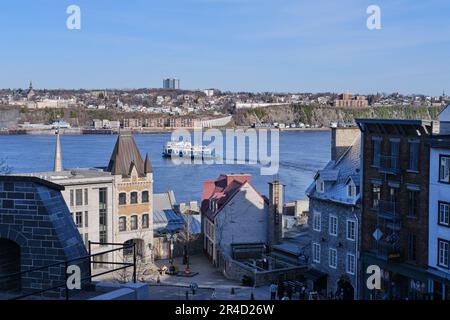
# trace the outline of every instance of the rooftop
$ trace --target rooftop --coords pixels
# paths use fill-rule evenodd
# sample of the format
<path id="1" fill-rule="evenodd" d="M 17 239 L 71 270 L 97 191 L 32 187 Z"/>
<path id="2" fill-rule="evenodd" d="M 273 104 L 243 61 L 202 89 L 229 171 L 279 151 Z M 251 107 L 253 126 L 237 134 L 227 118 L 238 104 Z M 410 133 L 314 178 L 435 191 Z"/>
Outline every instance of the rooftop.
<path id="1" fill-rule="evenodd" d="M 58 183 L 77 182 L 83 181 L 92 180 L 112 181 L 113 178 L 111 174 L 100 169 L 85 169 L 79 168 L 77 169 L 68 170 L 57 172 L 51 171 L 45 172 L 41 172 L 20 174 L 20 176 L 25 177 L 34 177 Z"/>

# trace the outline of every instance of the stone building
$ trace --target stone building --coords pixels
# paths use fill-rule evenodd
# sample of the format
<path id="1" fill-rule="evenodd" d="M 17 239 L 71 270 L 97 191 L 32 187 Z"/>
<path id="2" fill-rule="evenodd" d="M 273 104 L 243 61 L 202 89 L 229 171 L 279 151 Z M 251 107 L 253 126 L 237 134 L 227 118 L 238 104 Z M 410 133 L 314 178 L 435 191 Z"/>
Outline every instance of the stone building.
<path id="1" fill-rule="evenodd" d="M 18 276 L 1 277 L 39 267 L 82 257 L 87 255 L 82 239 L 70 215 L 61 193 L 64 187 L 35 177 L 11 176 L 0 176 L 0 292 L 30 293 L 60 285 L 65 283 L 66 270 L 64 264 L 42 269 L 38 272 L 26 272 Z M 81 266 L 82 277 L 86 277 L 88 273 L 88 261 L 83 260 L 71 263 Z"/>
<path id="2" fill-rule="evenodd" d="M 25 176 L 34 176 L 66 187 L 62 192 L 63 197 L 86 246 L 88 246 L 88 241 L 99 243 L 91 245 L 91 252 L 96 253 L 117 247 L 107 245 L 110 243 L 136 243 L 139 256 L 145 261 L 152 261 L 153 239 L 153 211 L 152 207 L 153 197 L 153 173 L 151 164 L 148 156 L 143 160 L 132 135 L 127 132 L 121 132 L 118 137 L 108 165 L 105 169 L 63 169 L 62 158 L 62 151 L 59 134 L 56 135 L 56 147 L 53 171 L 28 174 Z M 101 261 L 124 260 L 133 252 L 126 250 L 125 256 L 117 254 L 113 257 L 108 255 L 96 256 L 95 259 L 98 263 L 93 268 L 102 267 Z"/>
<path id="3" fill-rule="evenodd" d="M 386 298 L 393 299 L 425 299 L 428 293 L 427 283 L 428 253 L 429 193 L 430 148 L 428 141 L 436 130 L 435 122 L 424 120 L 395 120 L 373 119 L 356 119 L 362 133 L 362 229 L 361 257 L 362 261 L 362 270 L 366 270 L 368 266 L 375 265 L 380 266 L 382 278 L 382 290 L 370 291 L 364 286 L 364 299 Z M 361 281 L 365 283 L 367 276 L 364 272 Z"/>
<path id="4" fill-rule="evenodd" d="M 153 217 L 152 212 L 153 190 L 153 170 L 148 155 L 143 159 L 131 133 L 122 131 L 119 135 L 108 166 L 106 171 L 111 173 L 114 178 L 114 190 L 113 200 L 116 205 L 116 227 L 114 231 L 114 241 L 121 243 L 136 243 L 138 255 L 145 261 L 152 260 L 153 240 Z M 128 251 L 123 254 L 127 255 Z"/>
<path id="5" fill-rule="evenodd" d="M 429 244 L 428 267 L 428 272 L 430 275 L 429 286 L 429 290 L 434 300 L 450 300 L 450 135 L 437 137 L 430 141 L 430 170 L 429 211 L 429 231 L 428 240 Z"/>
<path id="6" fill-rule="evenodd" d="M 358 264 L 360 236 L 359 223 L 361 217 L 360 198 L 360 131 L 356 128 L 332 128 L 331 160 L 323 169 L 318 171 L 314 178 L 314 182 L 307 188 L 307 194 L 309 198 L 309 213 L 308 222 L 312 244 L 309 260 L 313 269 L 327 275 L 326 281 L 319 281 L 314 289 L 325 295 L 333 296 L 342 295 L 344 299 L 352 300 L 358 297 Z"/>

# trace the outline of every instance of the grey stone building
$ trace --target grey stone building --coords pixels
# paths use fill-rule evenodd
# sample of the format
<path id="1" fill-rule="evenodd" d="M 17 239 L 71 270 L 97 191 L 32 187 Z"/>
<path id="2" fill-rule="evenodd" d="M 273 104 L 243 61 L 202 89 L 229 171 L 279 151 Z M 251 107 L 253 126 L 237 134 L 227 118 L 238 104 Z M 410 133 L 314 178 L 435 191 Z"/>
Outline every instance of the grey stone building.
<path id="1" fill-rule="evenodd" d="M 65 264 L 50 267 L 46 266 L 87 256 L 87 252 L 76 226 L 71 217 L 61 193 L 64 187 L 35 177 L 0 176 L 0 292 L 29 293 L 58 286 L 65 283 Z M 82 278 L 87 277 L 88 265 L 86 259 L 70 263 L 81 266 Z M 13 275 L 39 267 L 46 267 L 41 270 L 34 272 L 26 272 L 20 275 Z"/>
<path id="2" fill-rule="evenodd" d="M 314 178 L 314 181 L 307 190 L 307 194 L 310 200 L 309 207 L 309 217 L 308 221 L 311 239 L 311 254 L 309 259 L 312 268 L 327 275 L 326 279 L 313 288 L 323 295 L 345 299 L 357 299 L 358 275 L 359 233 L 359 223 L 361 214 L 360 203 L 360 134 L 359 129 L 349 128 L 332 128 L 331 160 L 324 169 L 318 171 Z"/>

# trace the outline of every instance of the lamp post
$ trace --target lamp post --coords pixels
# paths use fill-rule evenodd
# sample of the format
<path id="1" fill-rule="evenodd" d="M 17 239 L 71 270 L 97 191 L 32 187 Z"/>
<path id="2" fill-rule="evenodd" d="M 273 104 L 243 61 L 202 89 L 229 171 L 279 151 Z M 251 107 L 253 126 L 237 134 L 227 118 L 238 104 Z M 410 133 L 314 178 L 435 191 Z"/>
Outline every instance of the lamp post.
<path id="1" fill-rule="evenodd" d="M 173 272 L 174 266 L 173 252 L 174 248 L 174 242 L 176 239 L 177 235 L 174 233 L 168 233 L 166 236 L 168 241 L 170 242 L 170 254 L 169 263 L 171 264 L 171 268 Z"/>

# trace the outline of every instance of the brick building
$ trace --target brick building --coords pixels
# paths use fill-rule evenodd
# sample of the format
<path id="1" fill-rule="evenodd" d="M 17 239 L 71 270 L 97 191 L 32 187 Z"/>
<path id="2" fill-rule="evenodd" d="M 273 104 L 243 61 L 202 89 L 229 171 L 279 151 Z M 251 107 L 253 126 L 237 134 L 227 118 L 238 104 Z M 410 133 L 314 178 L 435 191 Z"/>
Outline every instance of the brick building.
<path id="1" fill-rule="evenodd" d="M 382 289 L 371 292 L 364 286 L 364 298 L 411 299 L 421 299 L 427 296 L 428 238 L 429 149 L 428 140 L 436 128 L 432 121 L 413 120 L 356 119 L 357 123 L 362 132 L 362 246 L 361 250 L 362 266 L 362 283 L 366 283 L 367 276 L 364 271 L 372 264 L 381 267 Z"/>

